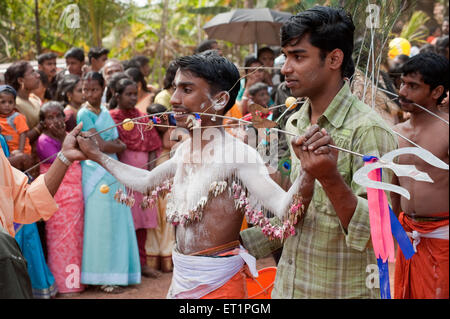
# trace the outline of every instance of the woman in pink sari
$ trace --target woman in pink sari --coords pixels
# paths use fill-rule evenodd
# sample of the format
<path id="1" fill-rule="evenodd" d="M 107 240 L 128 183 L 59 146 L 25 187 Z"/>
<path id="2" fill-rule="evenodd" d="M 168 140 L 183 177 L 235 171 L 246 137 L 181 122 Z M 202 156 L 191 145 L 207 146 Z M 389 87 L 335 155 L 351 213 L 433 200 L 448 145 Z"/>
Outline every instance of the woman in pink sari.
<path id="1" fill-rule="evenodd" d="M 84 286 L 80 282 L 83 241 L 84 207 L 82 188 L 82 170 L 79 162 L 74 162 L 67 171 L 60 187 L 54 197 L 60 209 L 46 222 L 46 237 L 48 253 L 48 265 L 54 276 L 57 287 L 59 293 L 78 293 L 84 290 Z M 40 119 L 44 126 L 44 130 L 37 142 L 37 153 L 41 161 L 50 157 L 46 162 L 41 164 L 40 169 L 41 175 L 48 170 L 59 151 L 66 135 L 64 110 L 59 102 L 49 102 L 44 104 L 40 111 Z"/>
<path id="2" fill-rule="evenodd" d="M 152 159 L 156 159 L 158 154 L 156 153 L 161 151 L 162 143 L 160 138 L 156 130 L 145 130 L 145 125 L 135 125 L 131 131 L 124 130 L 122 126 L 118 126 L 119 138 L 122 142 L 126 144 L 127 149 L 118 155 L 119 160 L 124 163 L 137 167 L 151 170 L 148 164 Z M 155 277 L 159 274 L 147 265 L 146 258 L 145 244 L 147 236 L 147 229 L 156 228 L 158 224 L 157 219 L 157 207 L 142 209 L 139 204 L 142 200 L 143 195 L 137 192 L 133 192 L 136 204 L 131 208 L 138 245 L 141 267 L 142 276 Z M 144 114 L 135 108 L 137 101 L 137 86 L 135 82 L 130 79 L 126 78 L 116 83 L 114 89 L 115 94 L 110 105 L 114 108 L 109 112 L 115 123 L 120 123 L 124 120 L 144 116 Z M 148 123 L 148 118 L 137 120 L 142 123 Z"/>

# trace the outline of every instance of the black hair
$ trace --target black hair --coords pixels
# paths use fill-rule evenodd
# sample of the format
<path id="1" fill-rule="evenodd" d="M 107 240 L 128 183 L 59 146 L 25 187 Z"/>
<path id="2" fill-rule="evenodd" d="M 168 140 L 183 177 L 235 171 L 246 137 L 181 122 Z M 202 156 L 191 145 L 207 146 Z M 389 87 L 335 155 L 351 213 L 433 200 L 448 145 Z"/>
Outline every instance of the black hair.
<path id="1" fill-rule="evenodd" d="M 112 109 L 116 108 L 118 106 L 118 102 L 116 97 L 115 96 L 116 92 L 120 95 L 123 93 L 126 88 L 130 85 L 136 85 L 136 82 L 129 78 L 130 77 L 120 78 L 117 82 L 115 82 L 113 90 L 114 90 L 114 94 L 113 94 L 109 104 L 109 108 Z"/>
<path id="2" fill-rule="evenodd" d="M 37 74 L 38 72 L 40 76 L 40 81 L 42 82 L 43 86 L 47 88 L 49 84 L 49 80 L 47 75 L 41 70 L 37 70 Z"/>
<path id="3" fill-rule="evenodd" d="M 436 53 L 436 50 L 435 46 L 429 43 L 426 44 L 425 44 L 419 49 L 419 53 Z"/>
<path id="4" fill-rule="evenodd" d="M 172 87 L 175 76 L 178 69 L 178 67 L 175 61 L 171 61 L 166 71 L 166 72 L 163 83 L 163 87 L 164 89 L 168 89 Z"/>
<path id="5" fill-rule="evenodd" d="M 264 47 L 260 48 L 257 52 L 257 56 L 259 60 L 261 54 L 265 52 L 269 52 L 269 53 L 273 54 L 273 55 L 275 59 L 275 54 L 274 50 L 273 50 L 269 47 Z"/>
<path id="6" fill-rule="evenodd" d="M 142 87 L 143 90 L 148 92 L 147 83 L 144 76 L 141 71 L 138 68 L 132 67 L 125 70 L 125 74 L 135 81 L 137 83 L 141 83 Z"/>
<path id="7" fill-rule="evenodd" d="M 449 69 L 449 63 L 447 59 L 435 53 L 421 53 L 414 56 L 402 65 L 401 72 L 405 75 L 416 73 L 420 74 L 424 83 L 430 86 L 430 91 L 441 85 L 444 87 L 444 91 L 436 103 L 439 105 L 446 96 L 446 93 L 449 89 L 449 81 L 448 77 Z"/>
<path id="8" fill-rule="evenodd" d="M 446 36 L 439 37 L 436 42 L 436 53 L 437 53 L 443 56 L 446 56 L 446 50 L 449 46 L 449 37 L 448 35 L 444 35 Z"/>
<path id="9" fill-rule="evenodd" d="M 401 54 L 395 57 L 397 58 L 402 62 L 400 63 L 404 63 L 408 61 L 410 57 L 409 56 L 404 54 Z"/>
<path id="10" fill-rule="evenodd" d="M 30 65 L 27 61 L 17 61 L 10 65 L 7 69 L 4 75 L 5 77 L 5 83 L 11 86 L 17 91 L 20 89 L 20 85 L 18 81 L 19 78 L 24 77 L 25 74 L 27 70 Z"/>
<path id="11" fill-rule="evenodd" d="M 110 78 L 107 86 L 106 95 L 106 100 L 109 104 L 109 108 L 112 109 L 117 107 L 116 101 L 112 101 L 114 100 L 112 98 L 115 91 L 115 87 L 118 81 L 125 78 L 131 79 L 130 78 L 125 72 L 115 72 Z"/>
<path id="12" fill-rule="evenodd" d="M 189 56 L 180 57 L 176 61 L 180 71 L 186 71 L 197 77 L 204 79 L 209 84 L 211 93 L 217 93 L 221 91 L 228 91 L 230 98 L 224 110 L 224 114 L 234 105 L 239 89 L 239 82 L 240 75 L 238 70 L 232 62 L 218 54 L 216 50 L 209 50 L 207 51 Z"/>
<path id="13" fill-rule="evenodd" d="M 262 90 L 266 90 L 267 92 L 268 85 L 262 82 L 258 82 L 249 87 L 249 94 L 253 96 L 258 93 L 258 92 Z"/>
<path id="14" fill-rule="evenodd" d="M 134 67 L 135 68 L 139 68 L 147 64 L 149 64 L 150 61 L 148 57 L 142 55 L 138 55 L 131 58 L 127 63 L 126 67 L 127 69 L 130 68 Z"/>
<path id="15" fill-rule="evenodd" d="M 217 44 L 217 41 L 214 39 L 207 39 L 203 41 L 196 47 L 194 53 L 200 53 L 209 50 L 213 49 L 213 44 Z"/>
<path id="16" fill-rule="evenodd" d="M 98 82 L 101 87 L 104 87 L 105 85 L 105 81 L 101 73 L 93 71 L 91 71 L 84 75 L 83 80 L 83 81 L 90 80 L 94 80 Z"/>
<path id="17" fill-rule="evenodd" d="M 47 89 L 48 88 L 50 83 L 47 75 L 42 70 L 38 70 L 37 73 L 39 73 L 40 77 L 40 80 L 42 84 L 45 88 L 44 97 L 44 99 L 51 100 L 52 98 L 51 94 L 50 93 Z"/>
<path id="18" fill-rule="evenodd" d="M 42 65 L 45 61 L 50 60 L 56 59 L 57 57 L 57 55 L 55 53 L 51 52 L 47 53 L 40 54 L 37 58 L 37 61 L 39 65 Z"/>
<path id="19" fill-rule="evenodd" d="M 164 105 L 156 103 L 153 103 L 146 108 L 147 114 L 152 114 L 161 113 L 167 111 L 167 109 Z"/>
<path id="20" fill-rule="evenodd" d="M 103 55 L 108 55 L 110 51 L 111 50 L 101 47 L 91 47 L 88 53 L 88 60 L 90 64 L 92 58 L 97 59 L 99 58 Z"/>
<path id="21" fill-rule="evenodd" d="M 12 86 L 8 85 L 0 85 L 0 94 L 4 94 L 3 93 L 12 95 L 14 98 L 14 100 L 17 96 L 17 93 L 15 89 Z"/>
<path id="22" fill-rule="evenodd" d="M 55 107 L 59 108 L 63 117 L 65 117 L 64 108 L 59 101 L 50 101 L 45 103 L 44 103 L 40 109 L 39 114 L 39 119 L 41 122 L 45 120 L 45 111 L 50 108 Z"/>
<path id="23" fill-rule="evenodd" d="M 262 66 L 262 62 L 261 62 L 253 55 L 248 55 L 244 60 L 245 73 L 247 74 L 250 70 L 251 69 L 248 69 L 252 64 L 257 63 L 261 64 Z"/>
<path id="24" fill-rule="evenodd" d="M 342 77 L 352 58 L 354 34 L 355 27 L 352 20 L 351 15 L 341 8 L 335 8 L 320 6 L 316 6 L 291 17 L 281 26 L 281 46 L 284 47 L 292 43 L 293 40 L 297 40 L 296 44 L 308 33 L 310 44 L 320 49 L 320 57 L 324 61 L 326 54 L 336 49 L 340 49 L 344 55 L 343 61 L 341 67 Z"/>
<path id="25" fill-rule="evenodd" d="M 85 61 L 85 57 L 84 52 L 81 48 L 73 47 L 67 51 L 64 56 L 65 59 L 69 58 L 73 58 L 79 60 L 77 61 L 83 62 Z"/>
<path id="26" fill-rule="evenodd" d="M 66 74 L 59 80 L 57 84 L 57 88 L 55 96 L 56 101 L 63 102 L 64 106 L 68 104 L 69 102 L 68 98 L 67 93 L 72 92 L 76 86 L 81 80 L 81 79 L 78 75 L 72 74 Z"/>

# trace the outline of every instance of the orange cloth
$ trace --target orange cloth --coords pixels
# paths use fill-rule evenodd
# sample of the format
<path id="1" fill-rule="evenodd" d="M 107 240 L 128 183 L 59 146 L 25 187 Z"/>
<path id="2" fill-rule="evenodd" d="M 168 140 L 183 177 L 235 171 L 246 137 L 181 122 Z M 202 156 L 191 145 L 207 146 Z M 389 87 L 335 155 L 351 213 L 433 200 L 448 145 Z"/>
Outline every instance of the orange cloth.
<path id="1" fill-rule="evenodd" d="M 406 260 L 400 250 L 398 249 L 395 267 L 394 294 L 395 299 L 449 299 L 449 241 L 445 239 L 429 238 L 421 237 L 416 252 L 411 259 Z M 429 221 L 418 222 L 411 219 L 402 212 L 399 216 L 399 220 L 406 232 L 417 231 L 421 233 L 428 233 L 438 228 L 449 224 L 449 220 Z M 448 216 L 447 212 L 444 216 Z"/>
<path id="2" fill-rule="evenodd" d="M 222 286 L 215 290 L 200 298 L 201 299 L 248 299 L 247 285 L 246 278 L 248 277 L 252 277 L 249 270 L 247 265 L 244 265 L 241 269 Z M 239 253 L 239 241 L 234 241 L 229 243 L 201 251 L 192 255 L 205 255 L 222 257 L 226 256 L 235 255 Z"/>
<path id="3" fill-rule="evenodd" d="M 11 166 L 9 162 L 6 158 L 2 150 L 0 150 L 0 224 L 12 237 L 15 234 L 13 222 L 25 224 L 32 223 L 42 218 L 48 220 L 58 208 L 53 198 L 49 192 L 45 184 L 44 175 L 40 175 L 32 184 L 28 184 L 28 177 L 18 170 Z"/>
<path id="4" fill-rule="evenodd" d="M 247 271 L 247 265 L 243 265 L 245 266 L 239 271 L 226 283 L 221 287 L 200 298 L 201 299 L 248 299 L 247 287 L 246 278 L 248 276 Z"/>
<path id="5" fill-rule="evenodd" d="M 12 152 L 19 149 L 19 144 L 20 134 L 26 133 L 29 129 L 26 120 L 25 116 L 17 112 L 13 112 L 13 114 L 6 116 L 0 115 L 0 125 L 2 129 L 1 133 L 5 138 L 9 148 L 9 151 Z M 27 154 L 31 154 L 31 148 L 28 137 L 26 138 L 23 153 Z M 12 123 L 15 126 L 11 126 Z"/>
<path id="6" fill-rule="evenodd" d="M 231 109 L 225 114 L 225 116 L 232 117 L 239 119 L 243 116 L 241 112 L 237 103 L 235 103 Z M 230 134 L 234 136 L 235 136 L 235 133 L 233 131 L 235 127 L 231 126 L 230 127 L 226 127 L 225 130 Z M 225 118 L 223 120 L 223 125 L 229 124 L 233 120 Z"/>

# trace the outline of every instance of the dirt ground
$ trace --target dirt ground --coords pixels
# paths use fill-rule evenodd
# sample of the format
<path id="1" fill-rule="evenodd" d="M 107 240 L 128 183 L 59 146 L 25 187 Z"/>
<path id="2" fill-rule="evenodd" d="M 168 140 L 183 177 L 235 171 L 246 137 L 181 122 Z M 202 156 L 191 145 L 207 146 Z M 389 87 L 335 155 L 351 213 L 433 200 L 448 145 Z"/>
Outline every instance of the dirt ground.
<path id="1" fill-rule="evenodd" d="M 97 287 L 92 286 L 88 287 L 85 291 L 78 295 L 65 296 L 60 294 L 57 295 L 56 299 L 165 299 L 171 282 L 172 273 L 160 273 L 160 277 L 155 279 L 151 278 L 142 277 L 142 282 L 138 285 L 134 285 L 126 287 L 124 292 L 120 294 L 110 294 L 99 291 Z M 276 266 L 273 257 L 269 256 L 269 257 L 257 260 L 257 268 L 258 270 L 263 268 Z"/>

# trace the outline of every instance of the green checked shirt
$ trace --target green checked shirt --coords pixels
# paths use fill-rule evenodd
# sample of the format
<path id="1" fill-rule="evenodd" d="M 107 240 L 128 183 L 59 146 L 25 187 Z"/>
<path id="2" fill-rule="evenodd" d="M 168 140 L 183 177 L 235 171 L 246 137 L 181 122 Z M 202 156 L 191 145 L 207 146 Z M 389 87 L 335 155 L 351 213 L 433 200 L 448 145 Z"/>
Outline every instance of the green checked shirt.
<path id="1" fill-rule="evenodd" d="M 296 226 L 297 233 L 284 242 L 282 257 L 279 262 L 272 298 L 379 298 L 379 283 L 375 257 L 370 240 L 370 229 L 366 189 L 352 181 L 353 174 L 364 165 L 362 158 L 340 151 L 337 166 L 341 175 L 357 197 L 357 206 L 347 230 L 344 230 L 336 213 L 324 190 L 316 179 L 313 198 L 304 217 Z M 352 95 L 348 83 L 345 84 L 316 123 L 328 132 L 337 146 L 363 154 L 379 157 L 397 147 L 396 139 L 388 126 L 375 111 Z M 245 247 L 257 258 L 265 257 L 272 251 L 282 246 L 279 240 L 269 241 L 256 226 L 240 233 Z M 308 100 L 298 112 L 294 113 L 289 119 L 286 127 L 288 131 L 299 135 L 303 134 L 310 125 L 310 104 Z M 300 163 L 291 148 L 292 160 L 291 180 L 295 179 L 299 173 Z M 390 183 L 392 176 L 389 170 L 384 170 L 383 179 Z"/>

